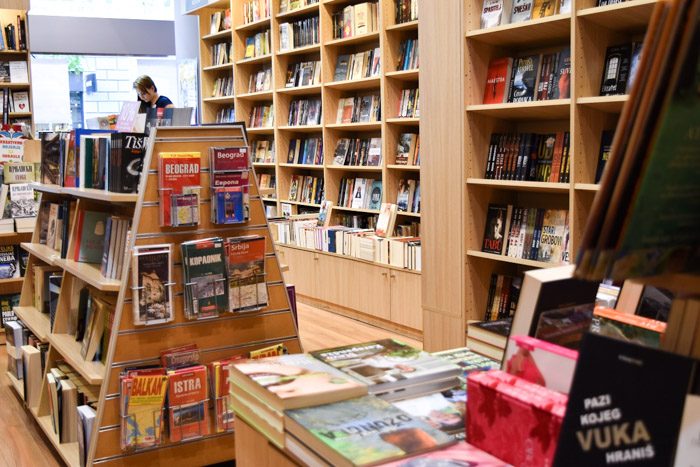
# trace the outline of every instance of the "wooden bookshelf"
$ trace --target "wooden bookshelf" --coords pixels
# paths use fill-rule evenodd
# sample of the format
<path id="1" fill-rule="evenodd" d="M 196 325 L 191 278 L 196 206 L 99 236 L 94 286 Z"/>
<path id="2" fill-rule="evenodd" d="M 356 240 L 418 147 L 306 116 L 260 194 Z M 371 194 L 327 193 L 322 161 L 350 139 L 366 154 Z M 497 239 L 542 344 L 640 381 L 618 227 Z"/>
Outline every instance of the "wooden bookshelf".
<path id="1" fill-rule="evenodd" d="M 24 400 L 24 390 L 22 381 L 17 379 L 12 373 L 8 371 L 6 374 L 10 383 L 11 387 L 15 390 L 22 400 L 23 398 Z"/>
<path id="2" fill-rule="evenodd" d="M 436 51 L 421 58 L 421 79 L 422 115 L 428 124 L 422 125 L 422 145 L 431 164 L 420 169 L 424 192 L 432 194 L 423 203 L 423 289 L 424 345 L 426 349 L 435 350 L 465 345 L 466 321 L 483 319 L 492 274 L 518 274 L 528 269 L 554 266 L 549 264 L 481 252 L 488 204 L 498 203 L 529 207 L 569 209 L 569 258 L 575 256 L 598 186 L 594 183 L 603 130 L 614 130 L 628 95 L 600 96 L 599 92 L 607 46 L 642 40 L 656 0 L 634 0 L 598 8 L 595 0 L 573 1 L 573 12 L 485 29 L 480 26 L 482 0 L 446 0 L 437 8 L 422 8 L 420 49 Z M 567 184 L 483 179 L 491 134 L 497 132 L 555 132 L 570 131 L 571 176 Z M 570 98 L 522 103 L 483 104 L 483 93 L 490 59 L 559 50 L 565 47 L 571 50 Z"/>
<path id="3" fill-rule="evenodd" d="M 27 280 L 19 279 L 23 289 L 16 314 L 37 337 L 50 343 L 45 363 L 47 371 L 59 361 L 64 361 L 92 385 L 101 386 L 96 421 L 88 456 L 88 464 L 120 465 L 163 462 L 173 466 L 216 463 L 234 459 L 233 432 L 216 433 L 179 443 L 164 440 L 163 445 L 142 451 L 122 452 L 120 448 L 119 373 L 124 367 L 157 362 L 161 350 L 194 342 L 199 346 L 202 364 L 283 342 L 292 353 L 301 351 L 295 322 L 256 183 L 250 186 L 251 219 L 245 224 L 214 226 L 205 215 L 196 231 L 159 227 L 157 219 L 158 191 L 157 154 L 162 151 L 175 151 L 184 147 L 202 154 L 202 173 L 208 173 L 208 152 L 210 146 L 247 146 L 247 140 L 242 125 L 185 128 L 160 128 L 152 131 L 144 163 L 144 171 L 137 195 L 98 194 L 93 191 L 37 186 L 44 200 L 76 199 L 76 210 L 98 210 L 130 216 L 132 220 L 130 242 L 123 254 L 125 266 L 119 279 L 107 279 L 100 274 L 99 265 L 60 259 L 59 254 L 40 243 L 40 226 L 36 227 L 31 241 L 21 244 L 29 255 Z M 159 243 L 173 243 L 175 256 L 182 241 L 211 236 L 213 231 L 222 236 L 257 234 L 265 236 L 267 244 L 266 267 L 269 304 L 255 313 L 225 315 L 210 320 L 188 321 L 183 315 L 184 300 L 179 275 L 173 270 L 176 290 L 174 297 L 175 321 L 154 326 L 134 326 L 132 316 L 132 275 L 130 270 L 132 246 Z M 77 341 L 70 328 L 71 307 L 75 306 L 73 293 L 87 284 L 112 296 L 116 305 L 109 346 L 102 361 L 86 361 L 81 354 L 82 342 Z M 63 269 L 63 280 L 52 331 L 48 314 L 41 313 L 33 307 L 34 293 L 33 268 L 43 264 L 55 265 Z M 79 466 L 78 443 L 60 443 L 52 427 L 46 378 L 43 378 L 40 403 L 30 411 L 67 466 Z M 77 232 L 73 222 L 68 241 L 68 253 L 75 251 Z"/>
<path id="4" fill-rule="evenodd" d="M 10 124 L 14 123 L 20 120 L 29 122 L 30 130 L 30 134 L 34 134 L 33 104 L 31 84 L 31 73 L 30 58 L 31 52 L 28 50 L 2 50 L 0 53 L 0 61 L 24 61 L 27 65 L 27 73 L 28 81 L 21 83 L 0 83 L 0 89 L 7 89 L 12 92 L 21 91 L 27 91 L 29 99 L 29 111 L 23 112 L 12 112 L 9 114 Z M 4 25 L 13 24 L 17 28 L 17 15 L 24 19 L 27 42 L 29 42 L 29 34 L 27 16 L 27 11 L 18 9 L 8 9 L 2 8 L 0 11 L 0 24 Z"/>

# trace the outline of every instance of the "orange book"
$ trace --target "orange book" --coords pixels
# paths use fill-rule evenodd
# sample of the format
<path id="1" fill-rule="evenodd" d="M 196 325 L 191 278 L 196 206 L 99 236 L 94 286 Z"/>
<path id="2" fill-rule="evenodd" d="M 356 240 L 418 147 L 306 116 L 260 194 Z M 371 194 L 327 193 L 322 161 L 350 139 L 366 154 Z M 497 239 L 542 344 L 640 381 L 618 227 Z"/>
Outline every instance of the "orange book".
<path id="1" fill-rule="evenodd" d="M 490 104 L 503 103 L 507 101 L 511 79 L 511 72 L 513 59 L 508 57 L 491 60 L 487 72 L 487 76 L 483 102 L 485 104 Z"/>
<path id="2" fill-rule="evenodd" d="M 207 367 L 202 365 L 167 372 L 168 374 L 169 418 L 170 441 L 173 442 L 200 437 L 209 433 L 208 392 Z"/>

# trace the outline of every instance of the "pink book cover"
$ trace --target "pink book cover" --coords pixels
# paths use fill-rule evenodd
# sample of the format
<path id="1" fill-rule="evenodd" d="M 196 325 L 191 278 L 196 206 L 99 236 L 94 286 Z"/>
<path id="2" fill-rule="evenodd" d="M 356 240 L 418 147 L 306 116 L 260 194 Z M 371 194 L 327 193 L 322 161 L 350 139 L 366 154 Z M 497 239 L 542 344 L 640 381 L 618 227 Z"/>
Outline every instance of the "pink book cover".
<path id="1" fill-rule="evenodd" d="M 381 464 L 381 467 L 402 467 L 455 466 L 505 467 L 510 465 L 479 449 L 464 441 L 462 441 L 447 448 L 385 464 Z"/>
<path id="2" fill-rule="evenodd" d="M 566 406 L 567 397 L 552 390 L 534 384 L 498 370 L 471 373 L 467 379 L 468 390 L 467 409 L 467 441 L 475 446 L 504 461 L 520 467 L 550 467 L 552 463 Z"/>
<path id="3" fill-rule="evenodd" d="M 511 337 L 506 351 L 506 355 L 501 368 L 508 373 L 519 377 L 531 382 L 568 395 L 572 380 L 578 355 L 576 351 L 541 340 L 527 336 L 516 335 Z"/>

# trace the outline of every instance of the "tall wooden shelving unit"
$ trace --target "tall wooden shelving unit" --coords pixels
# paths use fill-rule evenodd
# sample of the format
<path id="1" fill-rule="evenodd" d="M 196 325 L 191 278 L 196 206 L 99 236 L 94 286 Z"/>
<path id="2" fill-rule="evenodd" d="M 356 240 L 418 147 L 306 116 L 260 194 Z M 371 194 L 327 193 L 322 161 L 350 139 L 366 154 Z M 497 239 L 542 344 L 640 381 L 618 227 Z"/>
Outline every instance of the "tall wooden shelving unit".
<path id="1" fill-rule="evenodd" d="M 290 203 L 296 208 L 318 209 L 320 205 L 289 201 L 288 196 L 292 175 L 311 175 L 324 178 L 325 198 L 334 201 L 331 222 L 336 224 L 341 214 L 377 215 L 378 211 L 337 207 L 340 184 L 343 177 L 359 177 L 383 180 L 382 202 L 396 203 L 400 179 L 421 179 L 421 166 L 395 165 L 396 146 L 401 133 L 420 131 L 420 118 L 397 118 L 402 89 L 418 88 L 419 70 L 397 71 L 401 40 L 418 37 L 419 21 L 395 24 L 395 0 L 379 0 L 378 31 L 353 37 L 334 39 L 332 15 L 346 6 L 361 3 L 363 0 L 322 0 L 295 10 L 280 13 L 280 0 L 271 0 L 271 17 L 245 24 L 242 1 L 215 1 L 187 13 L 199 16 L 200 35 L 203 123 L 215 123 L 218 110 L 234 104 L 236 120 L 249 122 L 251 109 L 256 105 L 273 104 L 275 125 L 261 128 L 248 127 L 252 148 L 259 139 L 274 140 L 275 163 L 254 163 L 257 172 L 274 175 L 277 189 L 262 200 L 268 206 L 274 206 L 280 214 L 280 203 Z M 298 293 L 336 311 L 373 320 L 380 326 L 419 335 L 422 328 L 420 300 L 420 272 L 397 269 L 346 257 L 325 254 L 291 246 L 278 245 L 278 250 L 288 265 Z M 341 137 L 382 137 L 382 165 L 375 167 L 331 165 L 336 144 Z M 365 51 L 376 47 L 381 49 L 381 73 L 375 77 L 333 82 L 336 61 L 339 54 Z M 336 124 L 338 99 L 370 91 L 381 95 L 381 122 Z M 279 47 L 279 24 L 315 16 L 319 17 L 319 44 L 283 51 Z M 232 70 L 234 81 L 234 95 L 222 98 L 209 98 L 216 78 L 231 71 L 231 65 L 210 70 L 210 44 L 230 39 L 233 44 Z M 321 136 L 323 141 L 324 165 L 286 164 L 290 139 Z M 302 97 L 320 98 L 322 103 L 321 125 L 287 126 L 290 101 Z M 290 64 L 311 60 L 321 61 L 321 84 L 285 89 L 287 68 Z M 271 54 L 244 59 L 246 38 L 269 29 L 272 49 Z M 354 293 L 345 294 L 337 281 L 344 277 L 364 277 L 356 292 L 364 296 L 366 290 L 377 288 L 380 295 L 378 299 L 359 300 Z M 210 36 L 210 14 L 231 7 L 232 29 Z M 263 68 L 271 68 L 271 90 L 248 93 L 249 77 Z M 396 225 L 420 222 L 422 214 L 400 212 Z M 345 272 L 328 276 L 328 272 L 339 269 Z"/>
<path id="2" fill-rule="evenodd" d="M 443 219 L 447 212 L 461 212 L 461 220 L 442 227 L 455 230 L 424 229 L 424 262 L 423 291 L 432 290 L 423 300 L 426 349 L 450 348 L 464 344 L 464 331 L 468 320 L 484 318 L 491 273 L 518 274 L 528 269 L 555 265 L 483 253 L 481 249 L 489 203 L 508 203 L 514 205 L 569 209 L 570 242 L 569 257 L 574 258 L 598 186 L 594 182 L 602 131 L 614 129 L 627 96 L 598 96 L 607 47 L 643 38 L 655 0 L 635 0 L 596 8 L 596 0 L 574 0 L 570 13 L 480 30 L 481 0 L 447 0 L 437 9 L 422 8 L 420 49 L 433 50 L 444 43 L 456 49 L 425 56 L 421 73 L 425 73 L 423 117 L 428 121 L 451 121 L 443 125 L 433 124 L 423 129 L 424 151 L 431 162 L 425 173 L 425 224 L 431 226 Z M 484 175 L 490 137 L 493 132 L 549 132 L 570 131 L 571 183 L 553 183 L 486 180 Z M 489 62 L 492 58 L 553 51 L 568 46 L 571 50 L 571 95 L 569 99 L 483 105 L 483 94 Z M 456 274 L 447 276 L 435 273 L 447 264 L 455 268 Z M 459 289 L 464 292 L 446 299 L 439 294 Z M 439 183 L 449 184 L 450 188 L 440 189 Z M 462 96 L 461 107 L 453 101 Z"/>
<path id="3" fill-rule="evenodd" d="M 46 367 L 51 368 L 57 360 L 64 360 L 90 384 L 100 386 L 96 421 L 89 452 L 89 464 L 110 465 L 140 464 L 201 465 L 234 459 L 234 433 L 216 433 L 212 426 L 210 435 L 179 443 L 165 441 L 157 448 L 127 453 L 120 450 L 120 401 L 119 374 L 124 368 L 158 363 L 160 350 L 193 343 L 199 346 L 202 364 L 277 343 L 284 343 L 291 352 L 301 352 L 297 330 L 256 184 L 252 182 L 250 188 L 250 222 L 237 225 L 214 225 L 209 220 L 210 203 L 207 195 L 203 195 L 200 225 L 195 229 L 160 227 L 158 220 L 158 153 L 172 151 L 199 151 L 202 155 L 202 187 L 209 187 L 208 150 L 210 146 L 247 146 L 244 127 L 236 126 L 158 128 L 151 137 L 144 165 L 148 169 L 141 181 L 138 194 L 118 194 L 97 190 L 38 185 L 43 200 L 77 199 L 77 210 L 89 209 L 121 214 L 133 218 L 130 242 L 124 254 L 125 264 L 130 265 L 132 246 L 139 245 L 173 243 L 174 321 L 163 325 L 133 326 L 131 269 L 125 266 L 120 280 L 105 279 L 100 273 L 98 266 L 60 258 L 57 252 L 39 243 L 39 226 L 35 231 L 31 243 L 21 244 L 30 254 L 28 271 L 40 264 L 54 265 L 63 269 L 64 275 L 54 329 L 50 330 L 49 317 L 33 307 L 33 281 L 30 273 L 24 283 L 18 315 L 33 333 L 50 344 Z M 266 272 L 270 305 L 253 313 L 227 314 L 212 319 L 189 321 L 184 318 L 182 271 L 179 244 L 184 241 L 215 236 L 229 237 L 250 234 L 264 235 L 267 239 Z M 80 344 L 67 330 L 71 304 L 70 291 L 75 283 L 84 283 L 113 296 L 116 308 L 106 363 L 84 361 L 80 354 Z M 46 378 L 44 376 L 40 404 L 28 408 L 66 464 L 72 466 L 79 465 L 78 443 L 60 443 L 51 426 Z M 73 222 L 68 251 L 73 252 L 76 233 Z"/>
<path id="4" fill-rule="evenodd" d="M 27 43 L 27 49 L 19 50 L 9 50 L 11 49 L 0 50 L 0 61 L 6 62 L 9 61 L 25 61 L 27 65 L 27 73 L 28 81 L 25 83 L 0 83 L 0 90 L 8 89 L 12 92 L 27 91 L 29 98 L 30 108 L 25 112 L 10 112 L 10 124 L 19 119 L 25 120 L 29 119 L 32 134 L 34 126 L 31 89 L 31 74 L 29 45 Z M 27 42 L 29 38 L 28 24 L 26 16 L 26 10 L 0 9 L 0 24 L 4 27 L 5 25 L 12 24 L 16 27 L 18 14 L 24 20 L 26 32 Z M 3 111 L 0 107 L 0 113 Z M 4 46 L 7 47 L 7 42 Z"/>

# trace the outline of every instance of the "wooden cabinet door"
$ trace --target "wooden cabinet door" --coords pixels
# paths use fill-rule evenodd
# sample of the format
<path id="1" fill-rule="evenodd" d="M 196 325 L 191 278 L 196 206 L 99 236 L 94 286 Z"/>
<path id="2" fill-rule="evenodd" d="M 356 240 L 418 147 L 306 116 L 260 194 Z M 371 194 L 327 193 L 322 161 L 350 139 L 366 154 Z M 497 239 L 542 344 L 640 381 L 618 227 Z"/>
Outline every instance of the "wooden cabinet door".
<path id="1" fill-rule="evenodd" d="M 421 295 L 421 275 L 392 269 L 389 270 L 390 280 L 391 301 L 390 304 L 390 320 L 395 323 L 418 330 L 422 330 L 423 326 Z"/>
<path id="2" fill-rule="evenodd" d="M 335 276 L 331 276 L 329 271 L 325 271 L 329 277 L 334 277 L 334 284 L 325 296 L 324 300 L 379 318 L 390 320 L 390 298 L 388 269 L 357 261 L 351 261 L 341 258 L 326 257 L 322 258 L 326 267 L 335 269 Z M 325 283 L 324 278 L 320 279 Z"/>
<path id="3" fill-rule="evenodd" d="M 313 252 L 299 250 L 282 246 L 277 246 L 278 252 L 281 252 L 280 258 L 280 262 L 286 264 L 289 269 L 284 273 L 285 283 L 295 285 L 297 294 L 305 295 L 313 298 L 317 297 L 318 289 L 317 258 L 318 254 Z"/>

